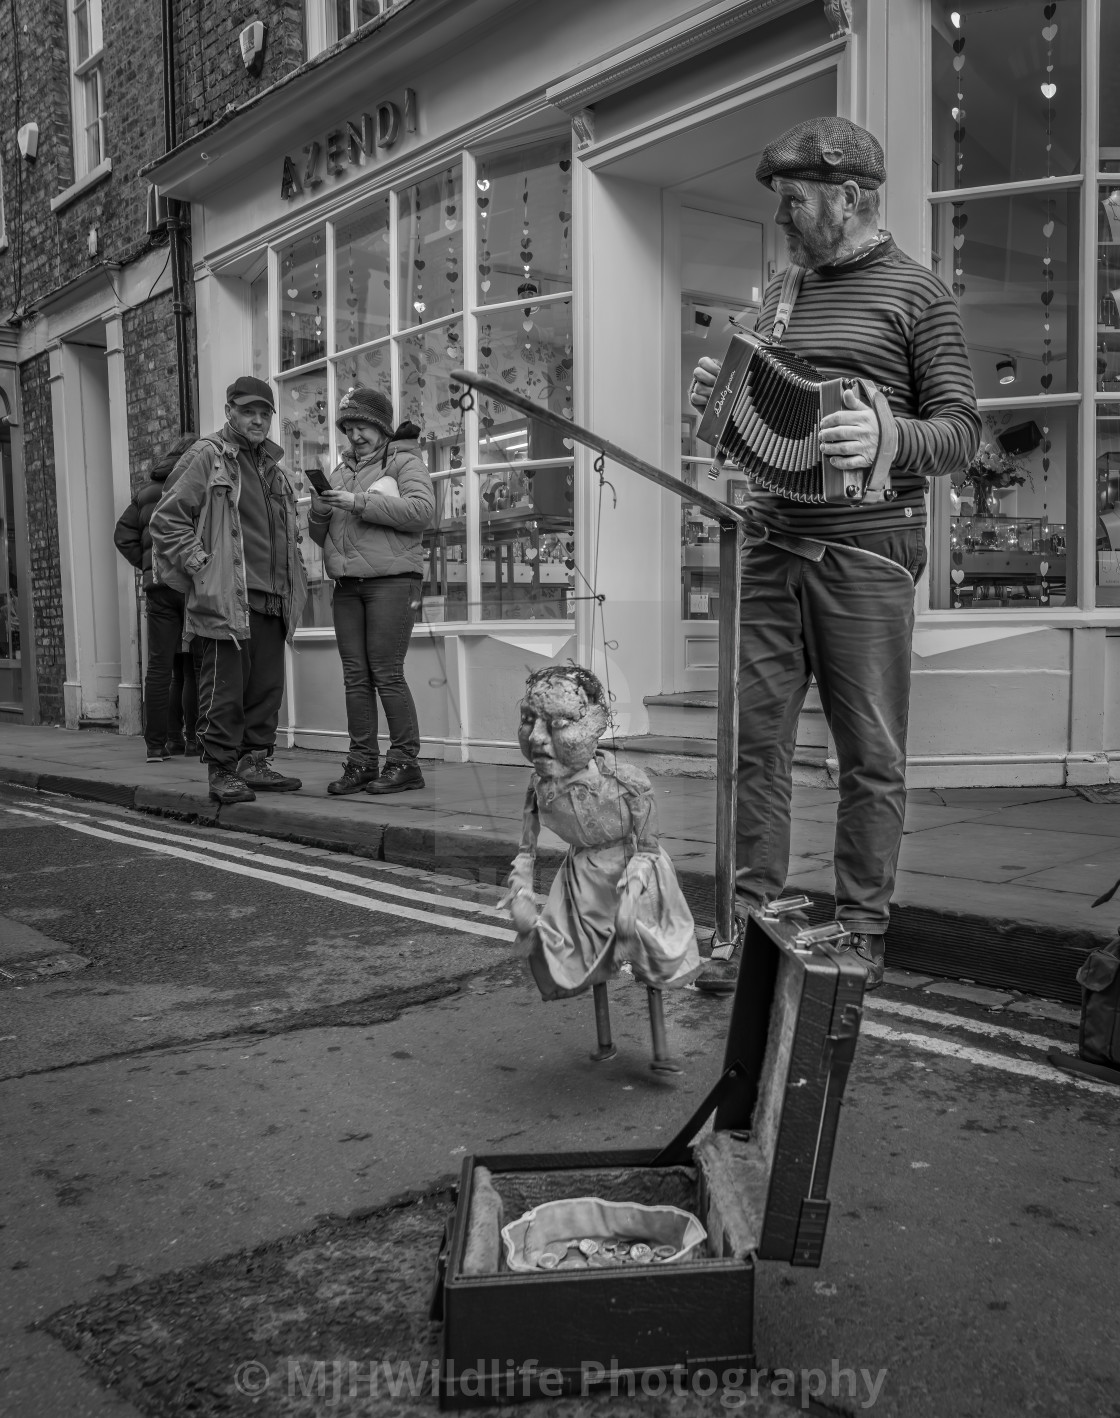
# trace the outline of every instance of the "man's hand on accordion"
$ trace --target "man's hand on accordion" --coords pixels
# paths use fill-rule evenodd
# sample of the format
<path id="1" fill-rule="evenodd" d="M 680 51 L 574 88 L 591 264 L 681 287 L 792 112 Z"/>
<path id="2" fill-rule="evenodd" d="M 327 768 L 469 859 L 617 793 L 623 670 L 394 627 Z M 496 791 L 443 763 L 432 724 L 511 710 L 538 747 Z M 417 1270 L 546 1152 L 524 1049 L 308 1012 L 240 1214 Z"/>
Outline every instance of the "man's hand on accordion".
<path id="1" fill-rule="evenodd" d="M 848 471 L 872 467 L 875 462 L 881 436 L 878 418 L 871 406 L 863 403 L 854 389 L 845 389 L 842 396 L 844 407 L 842 411 L 829 414 L 821 418 L 820 431 L 821 450 L 831 458 L 838 469 Z"/>
<path id="2" fill-rule="evenodd" d="M 689 390 L 689 402 L 695 407 L 702 410 L 707 404 L 721 368 L 721 361 L 708 357 L 702 357 L 694 370 Z"/>

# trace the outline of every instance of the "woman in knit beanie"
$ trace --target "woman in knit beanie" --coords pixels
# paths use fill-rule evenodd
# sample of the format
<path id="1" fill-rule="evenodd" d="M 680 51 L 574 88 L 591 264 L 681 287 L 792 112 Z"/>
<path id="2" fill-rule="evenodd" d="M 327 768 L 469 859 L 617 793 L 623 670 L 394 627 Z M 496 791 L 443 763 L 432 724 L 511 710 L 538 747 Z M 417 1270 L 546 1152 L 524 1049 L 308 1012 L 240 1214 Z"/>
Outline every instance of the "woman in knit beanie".
<path id="1" fill-rule="evenodd" d="M 331 490 L 320 495 L 313 491 L 308 533 L 323 548 L 326 573 L 334 580 L 333 619 L 342 664 L 350 750 L 340 778 L 327 785 L 333 795 L 364 791 L 381 795 L 424 787 L 418 760 L 420 744 L 416 707 L 404 675 L 404 661 L 420 602 L 424 559 L 422 538 L 434 511 L 434 492 L 418 443 L 419 428 L 408 422 L 395 429 L 391 402 L 382 392 L 359 386 L 349 389 L 340 400 L 336 422 L 350 446 L 330 476 Z M 385 713 L 390 741 L 382 772 L 378 740 L 378 698 Z"/>

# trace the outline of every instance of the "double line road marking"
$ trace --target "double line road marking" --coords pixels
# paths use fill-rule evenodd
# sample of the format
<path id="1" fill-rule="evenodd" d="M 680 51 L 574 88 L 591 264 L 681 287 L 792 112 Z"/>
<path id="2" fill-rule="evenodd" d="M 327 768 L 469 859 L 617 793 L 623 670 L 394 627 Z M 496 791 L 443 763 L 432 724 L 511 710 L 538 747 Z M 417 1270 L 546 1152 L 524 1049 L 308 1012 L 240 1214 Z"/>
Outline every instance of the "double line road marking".
<path id="1" fill-rule="evenodd" d="M 380 914 L 441 927 L 503 943 L 514 943 L 517 933 L 495 923 L 509 918 L 496 907 L 383 881 L 321 865 L 270 855 L 183 834 L 160 832 L 119 821 L 32 802 L 4 809 L 11 814 L 53 824 L 83 835 L 128 846 L 349 905 Z M 449 908 L 466 914 L 451 916 L 428 908 Z"/>

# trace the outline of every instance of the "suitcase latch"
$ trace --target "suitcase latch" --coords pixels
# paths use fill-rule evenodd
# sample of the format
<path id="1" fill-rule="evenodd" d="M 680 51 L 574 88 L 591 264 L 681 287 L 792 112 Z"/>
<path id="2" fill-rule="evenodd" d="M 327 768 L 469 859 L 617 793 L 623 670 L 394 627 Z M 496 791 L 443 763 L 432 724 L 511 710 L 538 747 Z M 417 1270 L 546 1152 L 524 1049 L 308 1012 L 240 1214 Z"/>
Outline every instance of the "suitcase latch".
<path id="1" fill-rule="evenodd" d="M 794 938 L 794 946 L 803 950 L 815 945 L 827 944 L 840 945 L 850 934 L 840 922 L 833 921 L 824 925 L 813 927 L 804 927 L 797 932 Z"/>

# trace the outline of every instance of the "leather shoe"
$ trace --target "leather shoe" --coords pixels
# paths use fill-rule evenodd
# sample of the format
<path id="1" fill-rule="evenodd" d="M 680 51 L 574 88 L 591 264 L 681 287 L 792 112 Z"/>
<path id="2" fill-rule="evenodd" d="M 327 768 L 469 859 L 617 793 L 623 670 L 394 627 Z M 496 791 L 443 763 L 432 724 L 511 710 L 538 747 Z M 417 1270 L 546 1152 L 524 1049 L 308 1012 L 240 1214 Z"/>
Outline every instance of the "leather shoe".
<path id="1" fill-rule="evenodd" d="M 387 794 L 423 788 L 426 784 L 421 771 L 415 764 L 394 761 L 386 764 L 377 780 L 366 784 L 365 792 L 376 795 Z"/>

